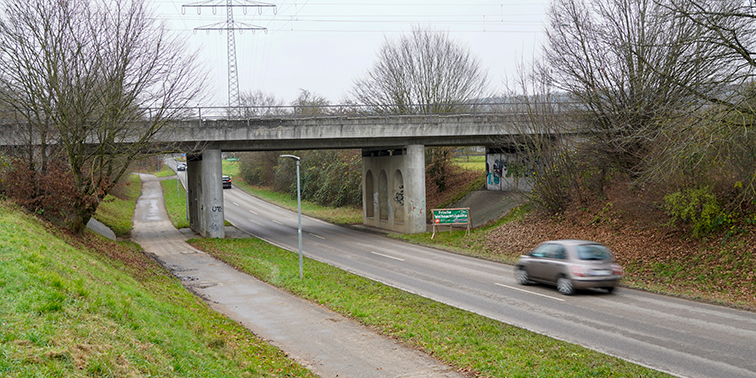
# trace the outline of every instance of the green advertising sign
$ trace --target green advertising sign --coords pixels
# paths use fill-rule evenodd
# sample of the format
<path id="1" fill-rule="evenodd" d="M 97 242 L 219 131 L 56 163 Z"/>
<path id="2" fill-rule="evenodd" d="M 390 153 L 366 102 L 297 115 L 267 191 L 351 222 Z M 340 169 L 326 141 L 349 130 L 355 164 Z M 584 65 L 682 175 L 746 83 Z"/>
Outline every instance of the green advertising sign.
<path id="1" fill-rule="evenodd" d="M 469 223 L 469 208 L 462 208 L 460 209 L 433 209 L 433 224 L 464 224 Z"/>

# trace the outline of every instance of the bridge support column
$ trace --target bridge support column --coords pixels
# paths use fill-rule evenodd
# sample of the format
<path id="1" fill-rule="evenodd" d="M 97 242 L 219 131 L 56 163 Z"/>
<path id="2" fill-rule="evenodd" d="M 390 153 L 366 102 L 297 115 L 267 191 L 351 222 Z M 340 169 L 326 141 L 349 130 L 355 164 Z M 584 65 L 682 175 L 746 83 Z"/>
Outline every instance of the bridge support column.
<path id="1" fill-rule="evenodd" d="M 425 150 L 424 145 L 409 145 L 401 148 L 381 150 L 363 150 L 363 173 L 362 177 L 363 197 L 363 223 L 375 227 L 405 233 L 417 233 L 426 232 L 425 179 Z"/>
<path id="2" fill-rule="evenodd" d="M 206 149 L 202 154 L 192 155 L 187 155 L 187 192 L 189 207 L 190 228 L 205 238 L 225 238 L 224 210 L 222 180 L 221 149 Z"/>

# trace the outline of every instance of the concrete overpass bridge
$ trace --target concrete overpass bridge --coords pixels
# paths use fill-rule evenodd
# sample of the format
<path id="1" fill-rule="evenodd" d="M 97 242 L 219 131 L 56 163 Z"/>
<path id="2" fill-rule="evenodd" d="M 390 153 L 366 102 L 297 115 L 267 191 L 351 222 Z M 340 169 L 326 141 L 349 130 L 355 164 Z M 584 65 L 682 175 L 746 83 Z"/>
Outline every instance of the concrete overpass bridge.
<path id="1" fill-rule="evenodd" d="M 189 216 L 192 229 L 205 237 L 224 237 L 224 225 L 221 160 L 223 152 L 328 149 L 362 149 L 363 222 L 370 226 L 407 233 L 426 232 L 425 180 L 425 146 L 486 146 L 489 160 L 509 159 L 503 151 L 497 150 L 507 138 L 534 132 L 526 126 L 525 113 L 513 111 L 491 111 L 491 108 L 473 108 L 470 112 L 450 114 L 345 114 L 342 108 L 321 109 L 314 115 L 304 115 L 295 111 L 283 115 L 240 117 L 229 117 L 211 114 L 207 108 L 197 109 L 196 116 L 173 122 L 156 137 L 156 141 L 187 153 Z M 15 144 L 7 141 L 14 131 L 6 125 L 0 135 L 2 145 Z M 498 172 L 500 180 L 505 181 L 505 172 Z M 497 182 L 499 188 L 506 186 L 501 182 Z"/>

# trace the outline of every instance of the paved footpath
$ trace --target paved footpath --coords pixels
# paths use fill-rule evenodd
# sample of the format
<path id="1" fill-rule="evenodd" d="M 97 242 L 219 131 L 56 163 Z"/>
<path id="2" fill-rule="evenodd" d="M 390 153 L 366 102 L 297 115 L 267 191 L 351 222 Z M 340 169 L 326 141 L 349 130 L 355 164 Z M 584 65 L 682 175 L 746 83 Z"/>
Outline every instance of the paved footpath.
<path id="1" fill-rule="evenodd" d="M 309 302 L 290 295 L 237 270 L 187 244 L 188 237 L 172 226 L 166 214 L 160 183 L 155 176 L 142 174 L 142 193 L 135 208 L 133 239 L 147 252 L 155 255 L 163 265 L 179 278 L 185 286 L 208 302 L 212 308 L 239 323 L 321 377 L 466 377 L 451 368 L 424 354 L 378 334 L 354 321 Z"/>

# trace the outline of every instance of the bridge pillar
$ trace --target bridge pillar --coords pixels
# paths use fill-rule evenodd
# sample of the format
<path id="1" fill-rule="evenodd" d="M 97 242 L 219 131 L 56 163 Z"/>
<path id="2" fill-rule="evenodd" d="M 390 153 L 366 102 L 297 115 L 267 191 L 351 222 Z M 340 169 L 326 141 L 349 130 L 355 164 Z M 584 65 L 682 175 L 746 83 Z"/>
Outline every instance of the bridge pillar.
<path id="1" fill-rule="evenodd" d="M 204 237 L 213 238 L 225 238 L 224 210 L 222 180 L 221 149 L 208 149 L 200 154 L 187 155 L 187 192 L 189 207 L 189 219 L 191 229 Z"/>
<path id="2" fill-rule="evenodd" d="M 363 192 L 363 223 L 375 227 L 405 233 L 417 233 L 426 232 L 425 177 L 425 150 L 424 145 L 409 145 L 401 148 L 378 150 L 363 150 L 362 156 L 363 168 L 362 182 Z"/>

